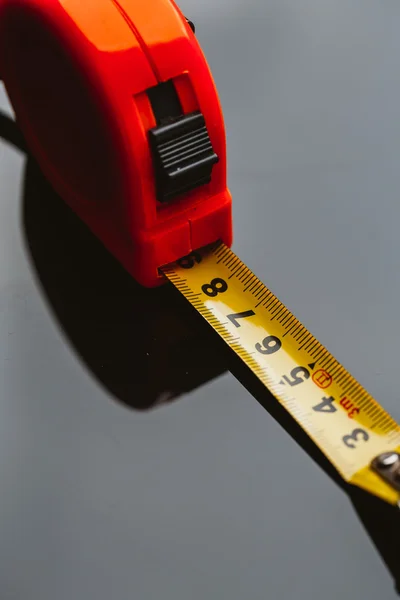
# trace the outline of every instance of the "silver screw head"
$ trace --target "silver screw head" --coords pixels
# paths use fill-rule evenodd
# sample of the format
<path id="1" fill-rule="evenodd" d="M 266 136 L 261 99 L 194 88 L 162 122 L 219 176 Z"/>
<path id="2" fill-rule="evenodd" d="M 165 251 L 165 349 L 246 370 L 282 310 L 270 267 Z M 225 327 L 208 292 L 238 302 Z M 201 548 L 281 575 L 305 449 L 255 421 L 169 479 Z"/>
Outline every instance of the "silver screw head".
<path id="1" fill-rule="evenodd" d="M 377 457 L 377 465 L 382 468 L 387 468 L 392 466 L 396 464 L 400 459 L 399 455 L 395 452 L 387 452 L 382 454 Z"/>

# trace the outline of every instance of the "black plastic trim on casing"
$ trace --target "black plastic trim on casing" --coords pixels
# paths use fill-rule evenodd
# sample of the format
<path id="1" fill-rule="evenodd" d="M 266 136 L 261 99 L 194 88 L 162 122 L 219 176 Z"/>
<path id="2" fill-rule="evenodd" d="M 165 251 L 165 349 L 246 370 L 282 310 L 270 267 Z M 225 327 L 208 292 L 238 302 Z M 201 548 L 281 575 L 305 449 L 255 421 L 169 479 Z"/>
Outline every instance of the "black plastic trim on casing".
<path id="1" fill-rule="evenodd" d="M 196 32 L 195 25 L 191 20 L 186 17 L 185 17 L 187 22 L 189 25 L 193 32 L 194 33 Z"/>
<path id="2" fill-rule="evenodd" d="M 159 125 L 172 120 L 183 115 L 183 110 L 177 93 L 173 81 L 169 79 L 169 81 L 161 83 L 147 90 L 147 94 L 149 98 L 156 121 Z"/>

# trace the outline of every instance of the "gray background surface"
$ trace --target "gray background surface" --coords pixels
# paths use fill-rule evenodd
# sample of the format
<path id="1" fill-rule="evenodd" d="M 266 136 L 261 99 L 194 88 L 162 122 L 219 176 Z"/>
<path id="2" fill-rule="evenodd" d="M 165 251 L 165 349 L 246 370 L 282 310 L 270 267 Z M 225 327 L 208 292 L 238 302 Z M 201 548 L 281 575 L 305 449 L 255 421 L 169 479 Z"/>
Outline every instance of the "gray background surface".
<path id="1" fill-rule="evenodd" d="M 396 598 L 393 573 L 381 558 L 352 501 L 229 372 L 169 404 L 147 412 L 131 410 L 116 401 L 85 366 L 52 311 L 32 266 L 21 218 L 25 155 L 0 141 L 0 593 L 3 600 L 100 600 L 163 599 L 179 600 L 213 598 L 286 600 L 290 598 L 361 599 Z M 396 418 L 400 420 L 399 378 L 400 300 L 399 172 L 400 142 L 400 2 L 373 0 L 181 0 L 180 6 L 193 21 L 218 85 L 226 121 L 229 159 L 229 181 L 234 200 L 235 251 Z M 382 534 L 383 553 L 397 529 L 384 520 L 378 503 L 366 520 Z M 3 89 L 0 106 L 9 110 Z"/>

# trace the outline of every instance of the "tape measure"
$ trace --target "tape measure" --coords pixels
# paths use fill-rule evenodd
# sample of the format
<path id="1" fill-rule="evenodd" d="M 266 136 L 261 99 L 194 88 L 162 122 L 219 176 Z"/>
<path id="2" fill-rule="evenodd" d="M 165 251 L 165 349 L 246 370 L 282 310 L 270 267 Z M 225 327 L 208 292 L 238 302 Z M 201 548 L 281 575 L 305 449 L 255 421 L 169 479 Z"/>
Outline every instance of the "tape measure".
<path id="1" fill-rule="evenodd" d="M 148 288 L 161 285 L 160 267 L 218 239 L 230 246 L 232 240 L 231 196 L 226 184 L 226 146 L 222 111 L 213 79 L 190 23 L 172 0 L 0 0 L 0 74 L 29 148 L 52 186 L 137 281 Z"/>
<path id="2" fill-rule="evenodd" d="M 226 185 L 226 155 L 223 117 L 214 82 L 194 33 L 194 26 L 171 0 L 88 0 L 83 5 L 80 0 L 0 0 L 0 73 L 28 145 L 54 188 L 114 255 L 141 284 L 152 288 L 170 280 L 285 408 L 336 467 L 344 479 L 393 504 L 400 505 L 400 428 L 391 417 L 230 250 L 232 239 L 231 197 Z"/>

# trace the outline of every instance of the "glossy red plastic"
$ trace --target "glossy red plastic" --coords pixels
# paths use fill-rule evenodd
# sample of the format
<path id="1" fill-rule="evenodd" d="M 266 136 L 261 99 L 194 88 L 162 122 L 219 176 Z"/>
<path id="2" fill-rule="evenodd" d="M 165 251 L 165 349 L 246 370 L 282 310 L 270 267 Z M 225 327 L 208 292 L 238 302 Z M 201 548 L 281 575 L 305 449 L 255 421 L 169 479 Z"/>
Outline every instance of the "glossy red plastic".
<path id="1" fill-rule="evenodd" d="M 18 121 L 31 151 L 54 188 L 142 286 L 153 287 L 163 282 L 158 270 L 162 266 L 219 239 L 230 246 L 232 241 L 231 197 L 226 185 L 226 149 L 223 117 L 215 85 L 206 61 L 193 32 L 176 4 L 169 0 L 0 0 L 0 72 Z M 173 81 L 185 114 L 198 110 L 203 113 L 213 148 L 220 160 L 213 168 L 211 182 L 181 196 L 166 205 L 156 200 L 155 176 L 147 131 L 157 125 L 146 90 L 168 80 Z"/>

